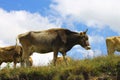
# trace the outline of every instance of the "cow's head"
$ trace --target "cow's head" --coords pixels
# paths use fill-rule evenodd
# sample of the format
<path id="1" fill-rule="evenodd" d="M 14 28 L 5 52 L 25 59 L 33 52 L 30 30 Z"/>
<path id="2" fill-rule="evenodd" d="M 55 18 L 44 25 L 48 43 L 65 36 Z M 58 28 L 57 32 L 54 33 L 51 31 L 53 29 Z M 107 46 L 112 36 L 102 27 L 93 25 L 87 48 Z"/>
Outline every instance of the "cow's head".
<path id="1" fill-rule="evenodd" d="M 80 43 L 79 43 L 82 47 L 86 49 L 86 50 L 91 49 L 90 45 L 89 44 L 89 40 L 88 42 L 89 39 L 87 34 L 86 34 L 88 30 L 88 28 L 86 31 L 82 32 L 80 32 Z"/>

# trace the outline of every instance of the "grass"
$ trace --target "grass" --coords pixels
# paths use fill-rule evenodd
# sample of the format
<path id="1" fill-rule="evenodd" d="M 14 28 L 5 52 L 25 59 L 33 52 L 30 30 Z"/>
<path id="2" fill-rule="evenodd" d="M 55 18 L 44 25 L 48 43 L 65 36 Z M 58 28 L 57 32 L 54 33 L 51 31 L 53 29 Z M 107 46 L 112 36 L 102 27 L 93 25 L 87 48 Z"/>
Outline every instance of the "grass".
<path id="1" fill-rule="evenodd" d="M 115 76 L 117 77 L 117 73 L 120 72 L 120 67 L 118 67 L 118 63 L 120 63 L 120 56 L 99 56 L 101 57 L 97 57 L 93 59 L 76 60 L 74 60 L 70 61 L 68 65 L 63 64 L 54 66 L 52 65 L 45 66 L 39 67 L 23 68 L 19 68 L 13 69 L 9 68 L 5 68 L 0 71 L 0 80 L 91 80 L 89 79 L 94 80 L 90 78 L 99 77 L 103 77 L 107 78 L 104 80 L 112 80 L 112 77 Z"/>

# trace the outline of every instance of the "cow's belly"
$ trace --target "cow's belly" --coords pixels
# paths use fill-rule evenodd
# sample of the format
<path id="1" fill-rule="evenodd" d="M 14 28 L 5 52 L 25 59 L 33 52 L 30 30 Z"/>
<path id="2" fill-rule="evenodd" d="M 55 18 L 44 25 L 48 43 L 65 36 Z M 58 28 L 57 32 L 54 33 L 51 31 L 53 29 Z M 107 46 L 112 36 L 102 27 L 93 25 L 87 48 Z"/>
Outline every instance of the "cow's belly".
<path id="1" fill-rule="evenodd" d="M 34 52 L 42 53 L 46 53 L 51 52 L 53 51 L 51 46 L 47 45 L 48 46 L 43 45 L 41 46 L 34 46 Z"/>
<path id="2" fill-rule="evenodd" d="M 48 49 L 38 49 L 40 50 L 36 50 L 36 52 L 41 53 L 45 53 L 52 52 L 52 50 Z"/>

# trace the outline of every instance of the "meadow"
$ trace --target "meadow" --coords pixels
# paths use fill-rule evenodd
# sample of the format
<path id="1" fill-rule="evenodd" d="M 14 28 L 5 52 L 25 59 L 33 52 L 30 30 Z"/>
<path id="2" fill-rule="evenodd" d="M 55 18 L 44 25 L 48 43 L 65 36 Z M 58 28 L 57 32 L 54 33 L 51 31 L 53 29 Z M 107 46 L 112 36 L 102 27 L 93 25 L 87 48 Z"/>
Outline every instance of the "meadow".
<path id="1" fill-rule="evenodd" d="M 54 66 L 50 64 L 51 65 L 38 67 L 20 68 L 15 68 L 17 69 L 9 68 L 5 68 L 1 70 L 0 71 L 0 80 L 120 80 L 120 56 L 116 55 L 115 56 L 111 55 L 113 56 L 102 56 L 96 57 L 92 59 L 76 60 L 71 60 L 68 64 L 67 66 L 65 63 L 62 63 L 58 65 Z"/>

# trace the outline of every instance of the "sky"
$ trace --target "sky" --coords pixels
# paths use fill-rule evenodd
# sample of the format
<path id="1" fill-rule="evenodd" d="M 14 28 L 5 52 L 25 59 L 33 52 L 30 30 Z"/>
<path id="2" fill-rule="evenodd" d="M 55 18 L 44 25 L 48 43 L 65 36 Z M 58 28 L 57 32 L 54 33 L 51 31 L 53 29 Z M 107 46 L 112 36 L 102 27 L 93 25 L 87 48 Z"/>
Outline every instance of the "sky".
<path id="1" fill-rule="evenodd" d="M 0 42 L 0 46 L 3 47 L 11 45 L 15 45 L 16 41 L 15 40 L 18 34 L 23 33 L 28 31 L 41 30 L 45 30 L 51 28 L 66 28 L 73 31 L 79 32 L 84 31 L 88 28 L 89 41 L 92 49 L 87 51 L 85 49 L 78 45 L 74 46 L 71 50 L 67 52 L 67 56 L 68 56 L 74 59 L 82 59 L 90 57 L 100 56 L 103 55 L 107 55 L 106 45 L 105 40 L 107 37 L 114 36 L 119 36 L 120 34 L 120 4 L 120 0 L 0 0 L 0 35 L 1 33 Z M 40 65 L 47 64 L 53 57 L 53 53 L 44 54 L 40 54 L 34 53 L 32 56 L 34 61 L 34 65 Z M 61 55 L 59 52 L 59 56 Z"/>

